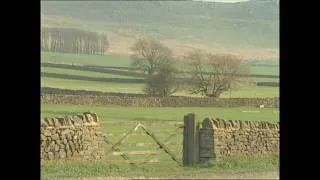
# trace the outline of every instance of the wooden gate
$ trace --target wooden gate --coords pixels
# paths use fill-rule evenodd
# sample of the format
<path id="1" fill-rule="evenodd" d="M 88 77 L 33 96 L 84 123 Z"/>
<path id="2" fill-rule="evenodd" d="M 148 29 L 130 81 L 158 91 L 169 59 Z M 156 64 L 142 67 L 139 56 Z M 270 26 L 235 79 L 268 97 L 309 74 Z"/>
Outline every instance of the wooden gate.
<path id="1" fill-rule="evenodd" d="M 163 154 L 172 161 L 172 160 L 179 165 L 193 165 L 198 163 L 200 159 L 199 154 L 199 125 L 198 115 L 195 113 L 191 113 L 184 116 L 184 124 L 176 124 L 171 132 L 165 131 L 157 131 L 151 130 L 150 126 L 146 126 L 140 123 L 126 132 L 120 133 L 114 133 L 104 134 L 104 139 L 107 145 L 106 148 L 106 153 L 107 159 L 114 160 L 113 156 L 121 157 L 121 160 L 132 165 L 137 165 L 154 162 L 160 162 L 164 159 Z M 162 129 L 158 126 L 155 126 L 154 129 Z M 117 136 L 116 138 L 112 138 L 113 135 Z M 159 156 L 162 152 L 162 157 L 159 158 Z M 148 138 L 149 142 L 144 142 Z M 139 158 L 140 155 L 145 155 Z M 158 159 L 154 157 L 158 156 Z"/>
<path id="2" fill-rule="evenodd" d="M 182 137 L 183 124 L 176 124 L 170 127 L 171 128 L 166 127 L 163 131 L 159 131 L 156 129 L 163 129 L 158 126 L 147 126 L 140 123 L 126 132 L 106 133 L 104 135 L 104 139 L 106 143 L 106 159 L 114 163 L 121 163 L 125 162 L 135 166 L 147 163 L 158 163 L 164 161 L 171 161 L 181 166 L 182 164 Z M 166 129 L 170 129 L 172 131 L 166 131 Z"/>

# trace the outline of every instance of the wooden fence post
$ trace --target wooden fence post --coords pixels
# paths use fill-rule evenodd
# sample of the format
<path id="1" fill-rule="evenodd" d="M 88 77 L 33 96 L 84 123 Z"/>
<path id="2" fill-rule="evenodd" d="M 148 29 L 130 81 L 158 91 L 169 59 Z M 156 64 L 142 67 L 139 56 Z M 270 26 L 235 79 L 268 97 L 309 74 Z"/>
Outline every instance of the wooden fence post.
<path id="1" fill-rule="evenodd" d="M 199 126 L 198 115 L 195 113 L 190 113 L 184 116 L 184 128 L 183 147 L 183 165 L 192 165 L 198 163 L 199 159 Z"/>

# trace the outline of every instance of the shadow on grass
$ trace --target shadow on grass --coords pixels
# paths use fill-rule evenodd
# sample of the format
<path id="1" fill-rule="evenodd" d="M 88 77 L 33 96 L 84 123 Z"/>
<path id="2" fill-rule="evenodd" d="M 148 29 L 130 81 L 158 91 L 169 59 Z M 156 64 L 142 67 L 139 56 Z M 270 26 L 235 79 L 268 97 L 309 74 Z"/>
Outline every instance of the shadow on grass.
<path id="1" fill-rule="evenodd" d="M 55 111 L 45 110 L 40 113 L 46 115 L 49 115 L 45 117 L 50 117 L 55 116 L 55 117 L 57 116 L 62 117 L 70 115 L 77 115 L 82 113 L 78 112 L 75 111 L 73 112 L 67 111 Z"/>
<path id="2" fill-rule="evenodd" d="M 133 118 L 133 120 L 138 121 L 148 121 L 152 120 L 157 121 L 163 121 L 163 119 L 155 118 L 150 118 L 140 117 L 137 117 Z"/>
<path id="3" fill-rule="evenodd" d="M 197 165 L 193 167 L 196 168 L 211 168 L 227 170 L 228 169 L 232 170 L 233 169 L 245 169 L 258 170 L 262 168 L 272 169 L 275 168 L 275 169 L 279 167 L 279 155 L 277 154 L 272 154 L 270 155 L 258 157 L 227 157 L 216 160 L 212 160 L 205 164 Z"/>

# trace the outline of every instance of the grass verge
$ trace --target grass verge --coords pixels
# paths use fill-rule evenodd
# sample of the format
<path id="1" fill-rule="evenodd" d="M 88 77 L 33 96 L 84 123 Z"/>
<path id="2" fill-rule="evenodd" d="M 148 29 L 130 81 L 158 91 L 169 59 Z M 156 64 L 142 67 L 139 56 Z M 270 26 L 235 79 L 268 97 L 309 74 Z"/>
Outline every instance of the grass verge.
<path id="1" fill-rule="evenodd" d="M 205 165 L 198 165 L 190 167 L 180 167 L 175 162 L 171 161 L 144 164 L 137 167 L 132 166 L 125 163 L 119 164 L 111 164 L 103 160 L 95 162 L 76 161 L 66 162 L 61 161 L 47 162 L 41 164 L 41 179 L 76 177 L 101 177 L 105 176 L 128 177 L 135 177 L 139 176 L 148 177 L 158 177 L 175 178 L 183 176 L 198 176 L 218 173 L 257 172 L 266 172 L 270 171 L 275 172 L 279 170 L 279 155 L 266 155 L 268 156 L 247 158 L 241 157 L 231 157 L 220 160 L 214 160 Z"/>

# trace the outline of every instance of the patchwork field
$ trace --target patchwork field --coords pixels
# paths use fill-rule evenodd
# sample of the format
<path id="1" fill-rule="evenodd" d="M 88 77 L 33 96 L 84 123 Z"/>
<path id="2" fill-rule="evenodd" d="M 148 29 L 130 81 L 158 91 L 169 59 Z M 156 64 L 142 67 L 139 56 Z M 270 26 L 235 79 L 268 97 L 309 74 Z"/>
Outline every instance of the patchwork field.
<path id="1" fill-rule="evenodd" d="M 134 82 L 132 83 L 128 80 L 124 82 L 125 79 L 131 79 L 135 81 L 134 79 L 142 79 L 140 78 L 126 75 L 122 75 L 110 73 L 95 72 L 83 70 L 66 69 L 54 67 L 41 67 L 41 73 L 53 73 L 58 74 L 61 76 L 73 75 L 80 76 L 84 79 L 86 78 L 89 80 L 83 80 L 58 77 L 51 77 L 41 76 L 41 87 L 50 87 L 77 90 L 86 90 L 108 92 L 142 93 L 144 88 L 144 83 Z M 41 61 L 46 62 L 61 63 L 83 65 L 109 66 L 116 67 L 130 67 L 131 60 L 130 57 L 109 55 L 103 56 L 76 55 L 63 53 L 57 53 L 41 52 Z M 247 83 L 243 84 L 228 92 L 223 93 L 221 97 L 279 97 L 279 87 L 271 87 L 257 86 L 256 83 L 260 81 L 267 82 L 279 82 L 279 78 L 246 78 Z M 272 75 L 279 76 L 279 70 L 275 67 L 258 67 L 252 66 L 251 68 L 252 74 L 263 75 Z M 191 95 L 185 90 L 181 90 L 173 95 L 186 96 L 193 96 L 197 97 L 199 95 Z M 107 80 L 92 81 L 91 78 L 105 78 Z M 112 81 L 107 78 L 113 78 Z"/>
<path id="2" fill-rule="evenodd" d="M 88 55 L 82 54 L 80 55 L 65 53 L 42 52 L 41 53 L 41 62 L 49 62 L 61 64 L 65 63 L 66 64 L 87 65 L 109 66 L 122 67 L 128 67 L 130 66 L 132 61 L 130 57 L 129 56 L 111 55 L 98 56 L 92 55 Z M 251 74 L 268 75 L 279 75 L 279 67 L 251 67 Z"/>

